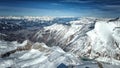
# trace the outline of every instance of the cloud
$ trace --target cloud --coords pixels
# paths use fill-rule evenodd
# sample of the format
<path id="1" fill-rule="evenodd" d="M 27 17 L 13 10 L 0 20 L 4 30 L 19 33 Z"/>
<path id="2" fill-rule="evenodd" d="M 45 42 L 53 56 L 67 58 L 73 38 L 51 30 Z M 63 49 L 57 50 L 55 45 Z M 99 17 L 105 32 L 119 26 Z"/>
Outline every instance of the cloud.
<path id="1" fill-rule="evenodd" d="M 11 15 L 9 14 L 16 15 L 44 15 L 48 14 L 48 15 L 54 12 L 55 10 L 46 9 L 38 8 L 33 8 L 19 7 L 14 7 L 4 6 L 0 6 L 0 15 L 4 15 L 2 14 L 8 15 L 6 14 Z"/>
<path id="2" fill-rule="evenodd" d="M 120 9 L 120 5 L 105 5 L 106 8 L 115 9 Z"/>
<path id="3" fill-rule="evenodd" d="M 51 5 L 57 6 L 61 6 L 61 4 L 57 3 L 51 3 Z"/>
<path id="4" fill-rule="evenodd" d="M 71 3 L 90 3 L 92 1 L 86 0 L 88 1 L 78 0 L 63 0 L 59 2 Z"/>
<path id="5" fill-rule="evenodd" d="M 99 7 L 100 10 L 108 13 L 119 14 L 120 14 L 120 5 L 104 5 Z"/>

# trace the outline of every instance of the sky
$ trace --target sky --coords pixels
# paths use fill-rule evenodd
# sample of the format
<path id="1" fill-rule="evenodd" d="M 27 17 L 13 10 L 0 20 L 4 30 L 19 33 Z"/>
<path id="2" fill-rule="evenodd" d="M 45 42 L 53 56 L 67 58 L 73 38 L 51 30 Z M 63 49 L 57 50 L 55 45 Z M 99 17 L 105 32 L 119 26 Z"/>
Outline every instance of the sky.
<path id="1" fill-rule="evenodd" d="M 120 0 L 0 0 L 0 16 L 72 16 L 93 17 L 119 17 L 120 15 Z"/>

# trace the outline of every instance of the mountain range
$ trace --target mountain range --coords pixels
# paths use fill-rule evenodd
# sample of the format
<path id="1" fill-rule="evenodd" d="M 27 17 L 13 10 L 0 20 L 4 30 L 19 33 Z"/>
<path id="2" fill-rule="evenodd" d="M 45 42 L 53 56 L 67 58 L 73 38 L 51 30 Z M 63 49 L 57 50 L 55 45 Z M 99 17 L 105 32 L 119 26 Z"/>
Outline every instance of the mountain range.
<path id="1" fill-rule="evenodd" d="M 9 17 L 0 17 L 0 67 L 4 68 L 8 67 L 12 68 L 16 68 L 20 67 L 25 68 L 114 68 L 120 68 L 120 34 L 119 36 L 120 28 L 120 19 L 118 18 L 104 18 L 84 17 L 52 17 L 48 16 L 44 17 L 33 17 L 29 16 L 23 17 L 7 16 Z"/>

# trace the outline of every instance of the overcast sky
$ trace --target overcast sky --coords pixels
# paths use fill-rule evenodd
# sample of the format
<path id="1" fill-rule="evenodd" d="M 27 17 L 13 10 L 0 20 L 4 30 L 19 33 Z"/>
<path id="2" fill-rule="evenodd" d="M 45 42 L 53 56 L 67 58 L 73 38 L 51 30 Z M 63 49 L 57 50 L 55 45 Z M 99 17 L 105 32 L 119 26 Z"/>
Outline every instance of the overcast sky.
<path id="1" fill-rule="evenodd" d="M 119 17 L 120 15 L 120 0 L 0 0 L 0 15 L 3 16 L 11 16 L 9 15 L 18 16 L 88 16 L 95 17 L 93 16 L 98 17 Z"/>

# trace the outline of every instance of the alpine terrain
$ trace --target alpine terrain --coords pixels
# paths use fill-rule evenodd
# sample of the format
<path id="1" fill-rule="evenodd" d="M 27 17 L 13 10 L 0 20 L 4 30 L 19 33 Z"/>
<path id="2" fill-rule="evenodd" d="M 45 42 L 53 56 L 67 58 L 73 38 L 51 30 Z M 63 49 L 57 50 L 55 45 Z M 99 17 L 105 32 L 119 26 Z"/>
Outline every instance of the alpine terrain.
<path id="1" fill-rule="evenodd" d="M 61 17 L 41 16 L 42 17 L 23 16 L 19 17 L 13 16 L 1 16 L 0 19 L 0 68 L 120 68 L 120 19 L 118 18 L 104 18 L 84 17 L 69 17 L 65 16 Z"/>

